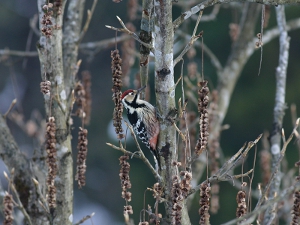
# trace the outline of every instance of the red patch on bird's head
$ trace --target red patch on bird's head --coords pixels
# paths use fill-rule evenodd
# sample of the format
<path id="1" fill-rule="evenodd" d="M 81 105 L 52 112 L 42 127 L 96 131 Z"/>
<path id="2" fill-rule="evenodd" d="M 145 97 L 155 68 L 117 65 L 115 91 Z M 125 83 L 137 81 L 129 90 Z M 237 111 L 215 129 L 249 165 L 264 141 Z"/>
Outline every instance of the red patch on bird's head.
<path id="1" fill-rule="evenodd" d="M 121 97 L 121 99 L 122 99 L 127 95 L 132 92 L 134 91 L 132 89 L 128 89 L 130 90 L 126 90 L 125 93 L 124 91 Z"/>

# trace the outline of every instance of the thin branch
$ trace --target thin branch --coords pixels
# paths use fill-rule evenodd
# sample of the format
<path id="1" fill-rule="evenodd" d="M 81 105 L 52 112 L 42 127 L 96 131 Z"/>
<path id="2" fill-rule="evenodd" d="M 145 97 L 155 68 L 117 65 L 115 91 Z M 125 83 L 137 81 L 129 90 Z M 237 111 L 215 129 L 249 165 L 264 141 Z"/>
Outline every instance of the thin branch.
<path id="1" fill-rule="evenodd" d="M 178 28 L 182 23 L 193 15 L 199 12 L 203 6 L 203 9 L 211 6 L 224 3 L 224 0 L 204 0 L 200 3 L 196 5 L 189 10 L 181 14 L 178 18 L 174 20 L 173 25 L 174 29 Z M 265 5 L 272 5 L 276 6 L 281 5 L 295 4 L 295 5 L 300 3 L 300 0 L 285 0 L 279 1 L 261 0 L 227 0 L 226 3 L 235 2 L 241 2 L 246 3 L 244 2 L 255 3 L 259 3 Z"/>
<path id="2" fill-rule="evenodd" d="M 88 10 L 87 13 L 87 19 L 83 28 L 80 34 L 79 38 L 77 42 L 79 44 L 82 40 L 87 31 L 92 17 L 96 6 L 98 1 L 99 0 L 94 0 L 93 3 L 92 8 L 91 6 L 91 10 Z"/>
<path id="3" fill-rule="evenodd" d="M 151 52 L 154 52 L 154 49 L 152 45 L 144 42 L 140 40 L 140 39 L 137 34 L 136 34 L 128 29 L 125 25 L 123 21 L 117 16 L 117 20 L 118 19 L 120 23 L 123 28 L 116 28 L 112 26 L 106 25 L 105 26 L 110 29 L 115 30 L 117 31 L 126 33 L 133 37 L 133 38 L 139 42 L 143 45 L 151 50 Z"/>
<path id="4" fill-rule="evenodd" d="M 286 28 L 286 24 L 285 11 L 284 6 L 277 6 L 276 11 L 278 29 L 280 33 L 279 44 L 280 45 L 279 52 L 279 64 L 276 70 L 276 85 L 275 104 L 274 109 L 273 128 L 270 140 L 271 140 L 272 166 L 272 170 L 278 173 L 280 170 L 280 166 L 277 161 L 282 160 L 282 151 L 280 154 L 281 136 L 282 138 L 281 129 L 282 125 L 286 107 L 285 103 L 286 83 L 287 70 L 289 54 L 289 39 Z M 271 184 L 269 192 L 268 197 L 271 198 L 280 191 L 281 176 L 276 176 Z M 277 212 L 277 204 L 274 205 L 268 209 L 264 216 L 264 224 L 271 224 L 275 217 Z"/>
<path id="5" fill-rule="evenodd" d="M 0 50 L 0 55 L 6 56 L 7 55 L 11 56 L 28 57 L 34 57 L 38 56 L 38 52 L 36 51 L 19 51 L 15 50 L 3 49 L 5 50 Z"/>
<path id="6" fill-rule="evenodd" d="M 115 45 L 115 43 L 118 43 L 129 39 L 131 37 L 127 35 L 122 35 L 122 36 L 110 38 L 99 41 L 93 42 L 81 43 L 79 46 L 80 50 L 84 51 L 87 50 L 94 50 L 95 48 L 99 51 L 103 49 L 105 49 L 111 46 Z"/>
<path id="7" fill-rule="evenodd" d="M 201 22 L 207 22 L 215 20 L 220 10 L 221 6 L 219 3 L 218 5 L 214 5 L 213 9 L 210 14 L 206 15 L 203 15 L 201 19 Z M 192 19 L 196 20 L 196 16 L 192 16 Z"/>
<path id="8" fill-rule="evenodd" d="M 14 106 L 17 102 L 17 99 L 15 99 L 11 102 L 10 106 L 6 112 L 3 116 L 5 119 L 7 116 L 11 111 Z"/>
<path id="9" fill-rule="evenodd" d="M 218 73 L 222 71 L 223 69 L 221 64 L 219 60 L 215 54 L 204 44 L 203 43 L 203 46 L 201 42 L 196 42 L 195 41 L 194 46 L 199 48 L 203 48 L 204 53 L 210 58 L 212 64 L 216 69 Z M 182 37 L 183 37 L 187 40 L 189 40 L 191 39 L 190 35 L 186 34 L 180 30 L 176 31 L 176 35 L 177 34 Z"/>
<path id="10" fill-rule="evenodd" d="M 292 133 L 290 135 L 286 142 L 283 145 L 282 149 L 280 153 L 280 156 L 274 168 L 272 169 L 275 169 L 270 178 L 270 180 L 268 184 L 266 186 L 255 208 L 259 207 L 263 202 L 264 200 L 267 196 L 269 192 L 269 189 L 272 183 L 278 172 L 281 162 L 284 157 L 286 150 L 287 146 L 290 142 L 295 134 L 299 125 L 299 119 L 300 121 L 299 117 L 296 122 L 295 126 Z"/>
<path id="11" fill-rule="evenodd" d="M 250 142 L 246 145 L 246 142 L 240 150 L 227 161 L 223 164 L 222 168 L 220 168 L 218 172 L 207 180 L 210 183 L 214 181 L 224 181 L 233 180 L 234 178 L 238 178 L 246 176 L 252 172 L 254 170 L 251 170 L 244 174 L 232 176 L 228 174 L 239 164 L 239 162 L 245 158 L 252 147 L 258 143 L 262 136 L 262 134 L 260 134 L 255 140 Z M 201 185 L 199 185 L 190 190 L 189 195 L 199 190 Z M 203 181 L 206 182 L 208 182 L 207 181 Z"/>
<path id="12" fill-rule="evenodd" d="M 260 207 L 256 208 L 250 213 L 249 213 L 242 217 L 235 219 L 221 225 L 231 225 L 235 224 L 244 225 L 251 224 L 258 216 L 260 214 L 266 210 L 266 209 L 274 204 L 279 202 L 285 199 L 289 196 L 296 190 L 300 187 L 300 182 L 297 182 L 297 183 L 286 189 L 280 192 L 277 196 L 272 199 L 268 200 L 265 204 Z"/>
<path id="13" fill-rule="evenodd" d="M 95 214 L 94 212 L 91 214 L 86 216 L 76 223 L 73 225 L 78 225 L 82 224 L 87 220 L 92 218 Z"/>
<path id="14" fill-rule="evenodd" d="M 34 178 L 32 178 L 32 180 L 36 188 L 37 192 L 36 191 L 38 199 L 40 202 L 40 204 L 45 211 L 49 214 L 50 212 L 47 201 L 46 200 L 41 191 L 41 190 L 38 180 L 37 180 Z"/>
<path id="15" fill-rule="evenodd" d="M 202 9 L 199 13 L 199 14 L 196 24 L 194 28 L 193 33 L 191 37 L 189 42 L 184 49 L 174 61 L 174 65 L 173 66 L 175 67 L 177 63 L 181 60 L 182 60 L 182 58 L 186 53 L 193 45 L 196 40 L 200 37 L 202 36 L 202 32 L 201 31 L 199 35 L 196 35 L 196 32 L 202 16 L 203 12 L 203 11 Z"/>
<path id="16" fill-rule="evenodd" d="M 38 37 L 40 37 L 40 33 L 41 35 L 39 28 L 38 30 L 36 26 L 39 20 L 38 14 L 36 14 L 30 19 L 29 24 L 30 27 L 36 35 Z"/>
<path id="17" fill-rule="evenodd" d="M 122 144 L 120 142 L 120 147 L 118 147 L 110 143 L 105 143 L 109 146 L 115 149 L 123 152 L 124 154 L 128 154 L 129 156 L 138 158 L 142 160 L 148 167 L 152 173 L 158 181 L 161 181 L 161 177 L 160 176 L 157 172 L 153 167 L 149 161 L 145 156 L 142 150 L 141 149 L 137 139 L 132 128 L 133 127 L 126 123 L 136 143 L 138 150 L 138 152 L 136 152 L 132 153 L 132 152 L 125 149 L 124 149 Z"/>
<path id="18" fill-rule="evenodd" d="M 12 190 L 16 199 L 18 204 L 18 208 L 20 209 L 29 225 L 33 225 L 30 217 L 26 211 L 20 199 L 19 193 L 18 192 L 15 187 L 13 180 L 9 178 L 6 172 L 4 172 L 4 175 L 7 180 L 8 180 L 10 187 Z"/>

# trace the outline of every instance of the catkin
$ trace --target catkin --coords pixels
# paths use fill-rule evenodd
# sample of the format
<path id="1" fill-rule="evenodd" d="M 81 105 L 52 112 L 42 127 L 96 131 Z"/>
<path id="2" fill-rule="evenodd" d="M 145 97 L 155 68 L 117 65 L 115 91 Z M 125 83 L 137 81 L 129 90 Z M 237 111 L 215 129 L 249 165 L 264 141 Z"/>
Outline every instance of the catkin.
<path id="1" fill-rule="evenodd" d="M 121 101 L 122 91 L 121 93 L 122 81 L 122 70 L 121 66 L 122 64 L 122 60 L 119 54 L 119 52 L 117 49 L 113 51 L 111 51 L 111 56 L 112 60 L 111 64 L 112 74 L 112 79 L 113 85 L 112 89 L 113 95 L 113 100 L 115 104 L 115 107 L 113 113 L 113 125 L 118 138 L 121 139 L 124 137 L 122 126 L 122 120 L 123 106 Z"/>
<path id="2" fill-rule="evenodd" d="M 210 189 L 211 191 L 210 184 L 207 182 L 205 182 L 201 184 L 200 191 L 200 198 L 199 203 L 200 207 L 199 211 L 200 219 L 199 224 L 202 225 L 208 225 L 210 224 L 209 220 L 210 216 L 209 214 L 210 200 Z"/>
<path id="3" fill-rule="evenodd" d="M 86 161 L 88 148 L 87 147 L 88 142 L 87 137 L 88 132 L 87 129 L 84 129 L 80 127 L 79 130 L 80 128 L 78 135 L 78 143 L 77 147 L 78 151 L 77 158 L 77 169 L 75 177 L 75 179 L 76 181 L 77 179 L 79 188 L 85 186 L 86 182 L 85 174 L 86 172 Z"/>
<path id="4" fill-rule="evenodd" d="M 200 131 L 199 132 L 199 136 L 195 149 L 195 154 L 199 156 L 206 148 L 208 142 L 209 130 L 209 123 L 208 112 L 209 96 L 208 98 L 209 89 L 207 86 L 208 81 L 205 80 L 198 83 L 198 86 L 201 87 L 198 92 L 198 112 L 200 113 L 199 122 Z"/>
<path id="5" fill-rule="evenodd" d="M 54 181 L 57 173 L 57 161 L 56 140 L 56 136 L 55 138 L 56 131 L 55 118 L 53 117 L 49 117 L 48 122 L 46 126 L 46 136 L 45 134 L 46 141 L 46 145 L 47 159 L 48 169 L 47 186 L 48 188 L 47 199 L 49 206 L 50 210 L 52 207 L 52 209 L 56 207 L 56 189 Z"/>

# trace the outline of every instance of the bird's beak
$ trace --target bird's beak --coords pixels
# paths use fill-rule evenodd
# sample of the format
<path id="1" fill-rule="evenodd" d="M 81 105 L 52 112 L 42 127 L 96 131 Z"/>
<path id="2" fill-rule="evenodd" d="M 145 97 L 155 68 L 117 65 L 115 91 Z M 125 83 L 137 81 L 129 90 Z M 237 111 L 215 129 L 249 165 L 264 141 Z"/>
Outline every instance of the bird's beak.
<path id="1" fill-rule="evenodd" d="M 146 85 L 142 87 L 137 90 L 137 93 L 139 93 L 146 88 Z"/>

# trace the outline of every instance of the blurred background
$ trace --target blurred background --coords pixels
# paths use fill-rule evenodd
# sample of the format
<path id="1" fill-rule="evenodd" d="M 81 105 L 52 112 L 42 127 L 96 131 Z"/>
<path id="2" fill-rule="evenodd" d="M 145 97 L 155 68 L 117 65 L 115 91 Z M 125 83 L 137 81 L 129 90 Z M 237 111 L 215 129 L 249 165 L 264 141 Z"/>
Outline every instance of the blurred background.
<path id="1" fill-rule="evenodd" d="M 106 141 L 118 145 L 112 124 L 113 105 L 111 87 L 110 51 L 115 47 L 110 46 L 91 56 L 80 50 L 79 58 L 82 62 L 79 72 L 79 78 L 82 70 L 89 70 L 92 76 L 92 110 L 91 123 L 87 128 L 89 132 L 88 137 L 87 182 L 85 187 L 79 191 L 75 182 L 74 223 L 85 216 L 95 212 L 93 219 L 94 224 L 123 224 L 123 207 L 125 202 L 121 197 L 121 190 L 119 176 L 119 158 L 121 153 L 107 146 Z M 230 128 L 222 132 L 221 141 L 221 147 L 226 158 L 231 156 L 247 141 L 252 141 L 260 134 L 266 131 L 271 131 L 272 125 L 275 88 L 275 70 L 278 64 L 278 38 L 264 45 L 261 72 L 257 77 L 260 58 L 260 51 L 256 51 L 245 67 L 234 91 L 224 124 L 229 124 Z M 41 75 L 38 57 L 30 57 L 0 56 L 0 112 L 4 114 L 15 97 L 19 101 L 14 109 L 22 113 L 25 122 L 33 118 L 45 118 L 43 95 L 40 92 Z M 26 48 L 31 51 L 36 51 L 35 44 L 39 38 L 30 30 L 29 22 L 37 12 L 37 4 L 35 0 L 0 0 L 0 50 L 6 49 L 24 51 Z M 218 16 L 213 21 L 200 23 L 198 30 L 204 30 L 204 42 L 215 54 L 224 66 L 231 48 L 231 40 L 229 34 L 229 24 L 236 21 L 236 13 L 228 4 L 221 6 Z M 88 31 L 83 39 L 82 43 L 94 42 L 115 37 L 115 32 L 106 28 L 105 25 L 120 27 L 119 23 L 116 18 L 116 14 L 126 23 L 129 19 L 127 8 L 128 1 L 123 1 L 117 4 L 109 0 L 103 0 L 98 2 Z M 292 129 L 292 122 L 290 112 L 290 107 L 293 102 L 300 108 L 300 29 L 289 32 L 291 39 L 286 94 L 286 101 L 287 107 L 283 125 L 288 136 Z M 134 213 L 132 217 L 137 225 L 139 221 L 139 212 L 143 207 L 144 192 L 147 187 L 153 186 L 155 180 L 145 165 L 136 158 L 130 160 L 131 168 L 130 176 L 132 184 L 132 203 Z M 220 186 L 220 213 L 211 216 L 211 224 L 219 224 L 234 218 L 236 209 L 235 196 L 238 189 L 232 188 L 232 183 L 222 182 Z M 36 142 L 31 138 L 13 121 L 8 120 L 11 131 L 24 154 L 31 158 L 34 149 L 39 147 Z M 210 82 L 211 90 L 216 86 L 216 72 L 209 59 L 205 55 L 204 60 L 204 67 L 205 75 Z M 287 153 L 287 161 L 291 169 L 299 155 L 293 142 L 289 147 Z M 193 224 L 197 224 L 199 220 L 198 209 L 198 195 L 192 201 L 191 218 Z M 299 6 L 286 6 L 286 12 L 287 20 L 299 17 Z M 150 102 L 155 105 L 153 64 L 150 64 Z M 139 62 L 136 57 L 134 63 L 129 73 L 130 77 L 129 87 L 134 87 L 133 81 L 138 69 Z M 80 121 L 75 118 L 73 131 L 74 137 L 74 153 L 77 153 L 76 144 L 78 128 Z M 273 6 L 271 9 L 269 24 L 266 30 L 277 25 Z M 253 161 L 253 150 L 245 164 L 244 170 L 250 169 Z M 146 192 L 146 203 L 153 206 L 154 202 L 151 192 Z M 195 60 L 201 69 L 201 50 L 197 48 Z M 260 182 L 260 170 L 257 166 L 253 186 Z M 133 22 L 138 32 L 141 17 L 139 12 Z M 174 19 L 180 15 L 182 9 L 174 4 Z M 136 152 L 136 148 L 130 139 L 126 142 L 128 148 Z M 92 0 L 86 0 L 86 9 L 91 9 Z M 179 78 L 180 66 L 176 66 L 175 71 L 176 78 Z M 145 154 L 153 164 L 152 157 L 146 148 Z M 209 14 L 212 9 L 208 8 L 203 14 Z M 6 180 L 2 179 L 2 187 L 7 185 Z M 260 20 L 256 32 L 260 32 Z M 0 172 L 7 169 L 1 165 Z M 263 147 L 259 142 L 258 151 Z M 89 220 L 84 224 L 92 224 Z M 238 168 L 235 173 L 241 173 Z"/>

